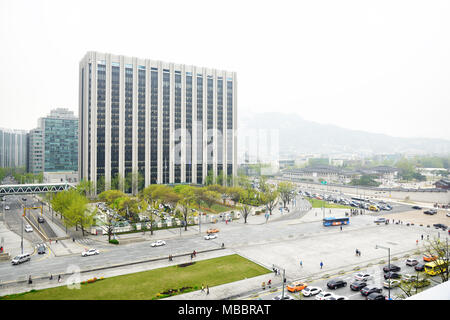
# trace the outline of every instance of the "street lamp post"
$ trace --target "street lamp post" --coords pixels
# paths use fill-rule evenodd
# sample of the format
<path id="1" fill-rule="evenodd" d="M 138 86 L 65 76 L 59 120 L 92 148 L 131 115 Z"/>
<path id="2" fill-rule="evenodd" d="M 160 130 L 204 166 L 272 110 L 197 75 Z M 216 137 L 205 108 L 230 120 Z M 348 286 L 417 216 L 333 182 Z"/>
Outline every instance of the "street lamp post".
<path id="1" fill-rule="evenodd" d="M 285 279 L 285 269 L 278 266 L 274 264 L 273 267 L 273 268 L 278 270 L 282 270 L 283 273 L 282 278 L 282 293 L 281 300 L 284 300 L 284 295 Z"/>
<path id="2" fill-rule="evenodd" d="M 388 284 L 389 282 L 388 291 L 388 295 L 389 301 L 391 298 L 390 293 L 391 285 L 391 281 L 390 258 L 390 249 L 389 247 L 379 246 L 381 245 L 376 245 L 375 248 L 376 249 L 380 248 L 388 250 Z"/>

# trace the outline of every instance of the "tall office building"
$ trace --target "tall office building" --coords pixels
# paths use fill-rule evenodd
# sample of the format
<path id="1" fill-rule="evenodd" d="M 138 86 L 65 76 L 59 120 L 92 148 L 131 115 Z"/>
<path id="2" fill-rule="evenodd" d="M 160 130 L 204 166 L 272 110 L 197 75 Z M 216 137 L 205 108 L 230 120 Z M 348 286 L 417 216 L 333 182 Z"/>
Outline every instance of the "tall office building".
<path id="1" fill-rule="evenodd" d="M 65 108 L 58 108 L 51 111 L 49 115 L 38 120 L 38 128 L 31 130 L 29 134 L 28 153 L 29 153 L 28 166 L 28 171 L 33 173 L 44 172 L 76 172 L 78 169 L 78 118 L 74 116 L 73 112 Z"/>
<path id="2" fill-rule="evenodd" d="M 212 69 L 96 52 L 88 52 L 80 63 L 79 70 L 79 140 L 79 179 L 91 180 L 97 187 L 101 185 L 98 191 L 117 187 L 117 181 L 132 180 L 126 192 L 135 192 L 139 189 L 150 184 L 204 183 L 208 173 L 227 181 L 236 174 L 236 139 L 235 135 L 236 123 L 236 73 Z M 122 183 L 119 188 L 124 189 Z"/>
<path id="3" fill-rule="evenodd" d="M 21 167 L 26 168 L 27 162 L 27 132 L 22 130 L 17 130 L 0 128 L 0 167 L 9 168 L 17 168 Z"/>

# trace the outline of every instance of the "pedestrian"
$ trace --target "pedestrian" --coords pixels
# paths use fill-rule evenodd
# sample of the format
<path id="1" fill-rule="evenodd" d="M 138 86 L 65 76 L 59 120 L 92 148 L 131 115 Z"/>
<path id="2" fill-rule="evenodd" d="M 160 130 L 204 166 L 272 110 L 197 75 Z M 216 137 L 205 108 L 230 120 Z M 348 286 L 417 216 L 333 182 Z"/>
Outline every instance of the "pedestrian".
<path id="1" fill-rule="evenodd" d="M 53 280 L 53 277 L 51 273 L 49 280 Z"/>
<path id="2" fill-rule="evenodd" d="M 31 275 L 30 275 L 28 280 L 28 284 L 32 284 L 32 282 Z"/>
<path id="3" fill-rule="evenodd" d="M 62 282 L 61 281 L 61 275 L 58 275 L 58 283 Z"/>
<path id="4" fill-rule="evenodd" d="M 302 267 L 302 260 L 300 260 L 300 267 Z"/>
<path id="5" fill-rule="evenodd" d="M 323 264 L 323 262 L 320 262 L 320 267 L 322 270 Z"/>
<path id="6" fill-rule="evenodd" d="M 416 240 L 416 245 L 418 245 L 418 240 Z"/>
<path id="7" fill-rule="evenodd" d="M 262 289 L 265 290 L 265 286 L 266 286 L 265 282 L 262 282 Z"/>
<path id="8" fill-rule="evenodd" d="M 429 240 L 429 235 L 427 235 L 427 240 Z"/>
<path id="9" fill-rule="evenodd" d="M 203 283 L 201 286 L 201 292 L 205 292 Z"/>
<path id="10" fill-rule="evenodd" d="M 194 257 L 196 257 L 196 253 L 197 253 L 195 250 L 193 251 Z"/>
<path id="11" fill-rule="evenodd" d="M 190 256 L 191 260 L 193 259 L 193 255 L 192 252 Z"/>
<path id="12" fill-rule="evenodd" d="M 340 231 L 342 231 L 342 224 L 340 227 Z"/>
<path id="13" fill-rule="evenodd" d="M 206 288 L 206 292 L 208 296 L 209 294 L 209 287 L 207 284 Z"/>
<path id="14" fill-rule="evenodd" d="M 271 279 L 269 279 L 267 285 L 268 283 L 268 287 L 271 288 Z"/>
<path id="15" fill-rule="evenodd" d="M 423 240 L 423 233 L 421 236 L 421 240 Z"/>

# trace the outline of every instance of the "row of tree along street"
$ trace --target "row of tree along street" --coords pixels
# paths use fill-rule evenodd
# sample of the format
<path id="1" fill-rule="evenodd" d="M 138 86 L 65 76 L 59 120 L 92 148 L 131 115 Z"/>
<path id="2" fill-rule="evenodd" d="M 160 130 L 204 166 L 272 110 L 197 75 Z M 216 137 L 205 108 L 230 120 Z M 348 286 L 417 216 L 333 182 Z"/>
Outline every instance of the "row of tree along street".
<path id="1" fill-rule="evenodd" d="M 149 223 L 151 233 L 153 234 L 155 219 L 157 214 L 162 211 L 182 221 L 183 227 L 187 230 L 189 218 L 207 212 L 215 212 L 214 208 L 222 212 L 234 210 L 241 213 L 245 223 L 253 210 L 257 207 L 265 206 L 262 212 L 267 211 L 270 215 L 280 199 L 285 207 L 294 198 L 296 193 L 294 184 L 287 182 L 281 182 L 277 185 L 269 184 L 264 178 L 260 179 L 258 188 L 254 188 L 247 176 L 239 176 L 236 180 L 236 185 L 228 187 L 215 184 L 202 187 L 190 185 L 178 185 L 174 186 L 162 185 L 151 185 L 143 189 L 136 195 L 129 195 L 119 190 L 110 190 L 104 191 L 95 197 L 90 197 L 92 189 L 92 183 L 88 181 L 81 181 L 76 189 L 60 192 L 54 195 L 47 194 L 46 199 L 61 216 L 66 229 L 74 227 L 82 230 L 83 235 L 87 229 L 95 224 L 95 218 L 98 213 L 98 208 L 93 209 L 88 204 L 95 201 L 105 202 L 109 209 L 102 213 L 106 216 L 105 226 L 108 230 L 109 240 L 111 240 L 112 231 L 117 222 L 118 215 L 133 223 L 140 222 L 143 215 Z"/>

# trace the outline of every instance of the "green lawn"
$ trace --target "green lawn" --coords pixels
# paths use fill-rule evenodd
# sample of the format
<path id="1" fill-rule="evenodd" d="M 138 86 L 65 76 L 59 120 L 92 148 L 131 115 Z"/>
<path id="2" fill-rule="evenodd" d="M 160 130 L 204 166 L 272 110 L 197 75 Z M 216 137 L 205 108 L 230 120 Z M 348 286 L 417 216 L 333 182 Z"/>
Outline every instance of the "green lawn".
<path id="1" fill-rule="evenodd" d="M 311 198 L 306 198 L 311 204 L 313 208 L 323 208 L 321 207 L 328 208 L 335 208 L 350 209 L 353 207 L 348 206 L 340 205 L 342 204 L 328 203 L 327 201 L 319 200 Z"/>
<path id="2" fill-rule="evenodd" d="M 34 291 L 23 294 L 5 296 L 0 299 L 33 300 L 146 300 L 162 298 L 158 294 L 171 289 L 177 289 L 185 287 L 192 287 L 189 291 L 199 290 L 202 284 L 211 288 L 215 286 L 261 275 L 272 272 L 271 271 L 238 255 L 234 254 L 227 256 L 196 262 L 191 265 L 184 267 L 173 266 L 125 275 L 108 278 L 93 283 L 81 285 L 80 289 L 70 289 L 65 286 Z"/>

